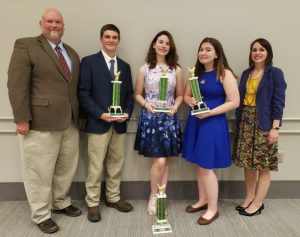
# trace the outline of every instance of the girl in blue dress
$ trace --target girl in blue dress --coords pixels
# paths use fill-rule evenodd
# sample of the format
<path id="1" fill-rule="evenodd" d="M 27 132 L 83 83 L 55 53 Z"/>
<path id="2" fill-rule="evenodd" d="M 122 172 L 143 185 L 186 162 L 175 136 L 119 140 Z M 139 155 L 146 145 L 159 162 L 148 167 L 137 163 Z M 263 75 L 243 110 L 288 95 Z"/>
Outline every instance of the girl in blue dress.
<path id="1" fill-rule="evenodd" d="M 198 78 L 199 85 L 203 100 L 210 109 L 209 112 L 188 117 L 184 133 L 183 157 L 188 161 L 197 165 L 197 177 L 199 196 L 199 200 L 185 209 L 190 213 L 208 209 L 198 220 L 198 224 L 202 225 L 209 224 L 216 219 L 219 215 L 217 207 L 218 193 L 218 181 L 213 169 L 216 168 L 225 168 L 231 166 L 230 145 L 230 140 L 226 112 L 234 109 L 239 106 L 239 95 L 236 78 L 228 64 L 222 46 L 219 41 L 213 38 L 205 38 L 201 43 L 199 47 L 197 61 L 195 67 L 195 74 Z M 192 96 L 190 84 L 188 83 L 185 90 L 184 97 L 184 101 L 188 106 L 192 107 L 196 104 L 196 100 Z"/>
<path id="2" fill-rule="evenodd" d="M 161 31 L 155 36 L 150 45 L 146 59 L 146 63 L 139 69 L 136 82 L 135 91 L 135 99 L 143 107 L 140 115 L 134 149 L 141 155 L 152 158 L 152 165 L 150 174 L 151 184 L 151 192 L 148 205 L 148 214 L 152 216 L 156 214 L 156 195 L 158 191 L 158 185 L 167 185 L 169 173 L 169 158 L 180 155 L 182 149 L 182 145 L 180 124 L 177 115 L 177 110 L 183 100 L 183 93 L 182 72 L 180 67 L 177 62 L 178 58 L 174 41 L 170 33 L 166 31 Z M 168 78 L 167 97 L 167 103 L 171 110 L 167 113 L 153 111 L 159 99 L 159 84 L 160 78 L 163 74 L 163 67 L 169 67 L 165 74 Z"/>

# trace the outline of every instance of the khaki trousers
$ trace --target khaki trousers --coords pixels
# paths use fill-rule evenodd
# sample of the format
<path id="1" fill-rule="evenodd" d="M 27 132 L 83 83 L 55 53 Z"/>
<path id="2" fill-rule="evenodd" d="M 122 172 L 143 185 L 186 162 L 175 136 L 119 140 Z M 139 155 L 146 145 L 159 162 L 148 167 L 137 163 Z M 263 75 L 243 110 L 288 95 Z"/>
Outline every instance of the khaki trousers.
<path id="1" fill-rule="evenodd" d="M 104 162 L 105 160 L 106 174 L 105 180 L 106 182 L 106 200 L 110 202 L 116 202 L 120 200 L 120 193 L 121 171 L 124 159 L 125 146 L 125 142 L 126 134 L 119 134 L 111 127 L 107 133 L 101 134 L 96 134 L 88 133 L 88 157 L 89 161 L 88 168 L 88 175 L 85 183 L 86 187 L 87 194 L 85 199 L 89 207 L 95 206 L 99 206 L 101 191 L 101 180 Z"/>
<path id="2" fill-rule="evenodd" d="M 33 222 L 38 224 L 51 217 L 51 208 L 56 209 L 62 209 L 70 205 L 71 205 L 71 199 L 68 194 L 78 162 L 79 150 L 79 133 L 77 128 L 72 124 L 67 130 L 59 132 L 45 132 L 30 130 L 28 135 L 23 137 L 22 141 L 23 148 L 22 165 L 25 190 L 31 209 Z"/>

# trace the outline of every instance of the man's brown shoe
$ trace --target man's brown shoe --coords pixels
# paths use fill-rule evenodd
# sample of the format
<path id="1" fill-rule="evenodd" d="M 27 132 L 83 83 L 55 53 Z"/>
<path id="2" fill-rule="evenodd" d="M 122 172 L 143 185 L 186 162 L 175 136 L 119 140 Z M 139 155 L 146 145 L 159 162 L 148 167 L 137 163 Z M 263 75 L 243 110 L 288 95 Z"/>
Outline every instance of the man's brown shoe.
<path id="1" fill-rule="evenodd" d="M 89 221 L 93 222 L 97 222 L 101 220 L 101 215 L 99 210 L 99 206 L 94 206 L 92 207 L 88 207 L 88 212 L 87 217 Z"/>
<path id="2" fill-rule="evenodd" d="M 195 208 L 191 205 L 187 206 L 185 210 L 186 210 L 186 212 L 190 213 L 194 213 L 199 211 L 207 209 L 208 205 L 207 207 L 207 204 L 205 204 L 197 208 Z"/>
<path id="3" fill-rule="evenodd" d="M 106 201 L 106 206 L 114 208 L 121 212 L 130 212 L 133 208 L 133 206 L 127 202 L 120 199 L 120 200 L 114 203 L 109 203 L 111 202 Z"/>
<path id="4" fill-rule="evenodd" d="M 45 233 L 50 234 L 55 232 L 59 230 L 59 228 L 57 224 L 50 218 L 51 219 L 48 219 L 38 224 L 37 224 L 40 230 Z"/>
<path id="5" fill-rule="evenodd" d="M 219 217 L 219 215 L 218 210 L 215 215 L 211 218 L 210 219 L 206 219 L 201 216 L 198 220 L 198 224 L 201 225 L 207 225 L 211 223 Z"/>
<path id="6" fill-rule="evenodd" d="M 60 214 L 64 214 L 68 216 L 75 217 L 81 215 L 81 210 L 78 208 L 72 205 L 69 206 L 63 209 L 57 210 L 52 210 L 53 213 Z"/>

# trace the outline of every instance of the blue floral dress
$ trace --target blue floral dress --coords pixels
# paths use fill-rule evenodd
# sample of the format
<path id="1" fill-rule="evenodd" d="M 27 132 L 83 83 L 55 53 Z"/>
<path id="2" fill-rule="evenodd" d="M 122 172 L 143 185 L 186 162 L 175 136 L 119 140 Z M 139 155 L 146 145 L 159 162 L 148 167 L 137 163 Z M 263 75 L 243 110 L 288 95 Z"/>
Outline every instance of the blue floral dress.
<path id="1" fill-rule="evenodd" d="M 155 113 L 153 114 L 149 112 L 144 108 L 142 108 L 139 120 L 134 149 L 137 150 L 140 155 L 144 155 L 146 157 L 168 157 L 177 156 L 181 153 L 182 147 L 182 138 L 180 125 L 177 114 L 169 116 L 165 113 Z M 158 101 L 159 93 L 159 81 L 162 74 L 162 69 L 157 66 L 151 70 L 147 64 L 145 66 L 144 97 L 147 103 L 154 103 Z M 174 105 L 176 84 L 176 73 L 175 69 L 169 69 L 167 74 L 169 78 L 168 83 L 168 104 L 171 108 Z"/>

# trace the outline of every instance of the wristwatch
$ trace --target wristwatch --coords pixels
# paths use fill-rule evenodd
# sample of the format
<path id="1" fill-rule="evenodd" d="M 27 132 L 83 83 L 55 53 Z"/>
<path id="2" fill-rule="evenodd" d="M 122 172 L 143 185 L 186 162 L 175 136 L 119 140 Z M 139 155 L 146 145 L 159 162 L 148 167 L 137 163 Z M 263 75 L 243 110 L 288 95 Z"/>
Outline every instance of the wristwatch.
<path id="1" fill-rule="evenodd" d="M 278 130 L 281 128 L 277 126 L 272 126 L 273 129 Z"/>

